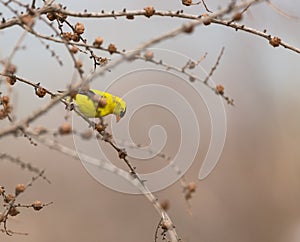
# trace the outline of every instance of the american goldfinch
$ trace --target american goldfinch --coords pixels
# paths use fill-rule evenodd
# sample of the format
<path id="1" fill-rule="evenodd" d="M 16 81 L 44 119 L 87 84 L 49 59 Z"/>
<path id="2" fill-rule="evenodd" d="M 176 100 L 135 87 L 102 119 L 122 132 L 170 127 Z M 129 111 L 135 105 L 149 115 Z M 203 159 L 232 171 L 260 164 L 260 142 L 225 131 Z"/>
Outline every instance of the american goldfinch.
<path id="1" fill-rule="evenodd" d="M 114 96 L 112 94 L 93 89 L 85 91 L 80 91 L 72 98 L 78 107 L 79 111 L 88 118 L 103 117 L 110 114 L 115 114 L 117 123 L 125 114 L 126 110 L 126 103 L 120 97 Z"/>

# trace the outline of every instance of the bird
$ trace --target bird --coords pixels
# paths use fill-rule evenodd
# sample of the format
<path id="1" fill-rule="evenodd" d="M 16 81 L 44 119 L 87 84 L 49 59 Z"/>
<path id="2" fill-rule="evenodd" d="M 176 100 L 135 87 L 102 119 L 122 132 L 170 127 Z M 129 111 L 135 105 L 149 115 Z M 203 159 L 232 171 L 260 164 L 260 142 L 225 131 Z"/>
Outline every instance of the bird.
<path id="1" fill-rule="evenodd" d="M 88 118 L 100 118 L 106 116 L 110 114 L 115 114 L 117 123 L 125 115 L 126 111 L 126 102 L 122 98 L 113 95 L 109 93 L 94 89 L 90 89 L 88 90 L 82 90 L 75 94 L 72 98 L 77 106 L 79 111 Z"/>

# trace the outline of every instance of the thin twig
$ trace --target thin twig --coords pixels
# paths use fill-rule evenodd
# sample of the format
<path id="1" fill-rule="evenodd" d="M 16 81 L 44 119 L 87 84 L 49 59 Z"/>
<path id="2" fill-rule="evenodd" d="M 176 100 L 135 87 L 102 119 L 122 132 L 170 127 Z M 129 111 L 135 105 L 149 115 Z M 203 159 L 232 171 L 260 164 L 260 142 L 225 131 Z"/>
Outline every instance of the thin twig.
<path id="1" fill-rule="evenodd" d="M 212 68 L 211 69 L 209 73 L 206 77 L 203 82 L 204 83 L 206 84 L 211 76 L 212 76 L 217 67 L 218 66 L 222 56 L 224 52 L 224 49 L 226 48 L 222 47 L 221 51 L 218 57 L 216 62 Z"/>
<path id="2" fill-rule="evenodd" d="M 299 17 L 290 15 L 291 14 L 288 14 L 283 11 L 278 7 L 271 2 L 270 0 L 266 0 L 267 3 L 274 11 L 283 16 L 290 19 L 299 19 Z"/>

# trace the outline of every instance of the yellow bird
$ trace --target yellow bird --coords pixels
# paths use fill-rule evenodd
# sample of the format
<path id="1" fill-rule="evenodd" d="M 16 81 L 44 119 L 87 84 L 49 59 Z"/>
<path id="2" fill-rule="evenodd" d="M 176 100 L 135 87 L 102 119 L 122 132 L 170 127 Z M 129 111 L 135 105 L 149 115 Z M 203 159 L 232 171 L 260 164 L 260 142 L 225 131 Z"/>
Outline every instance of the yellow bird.
<path id="1" fill-rule="evenodd" d="M 117 123 L 125 114 L 126 110 L 126 103 L 119 97 L 113 95 L 109 93 L 93 89 L 85 91 L 79 91 L 73 99 L 78 107 L 79 111 L 88 118 L 103 117 L 110 114 L 115 114 Z"/>

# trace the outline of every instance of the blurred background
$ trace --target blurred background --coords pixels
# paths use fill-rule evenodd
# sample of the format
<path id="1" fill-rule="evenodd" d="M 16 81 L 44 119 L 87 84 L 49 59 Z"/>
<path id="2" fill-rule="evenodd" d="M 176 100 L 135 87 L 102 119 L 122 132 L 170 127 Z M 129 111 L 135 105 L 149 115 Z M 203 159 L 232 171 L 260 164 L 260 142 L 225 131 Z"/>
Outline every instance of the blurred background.
<path id="1" fill-rule="evenodd" d="M 197 60 L 207 52 L 207 56 L 201 65 L 200 75 L 204 76 L 214 64 L 223 46 L 226 50 L 212 78 L 214 82 L 223 85 L 228 96 L 234 99 L 235 107 L 224 103 L 227 119 L 227 132 L 225 145 L 217 166 L 207 178 L 199 181 L 198 174 L 208 148 L 211 133 L 210 122 L 204 103 L 183 80 L 172 84 L 172 76 L 135 75 L 129 73 L 146 68 L 159 68 L 147 63 L 124 63 L 93 82 L 91 87 L 100 89 L 109 86 L 111 80 L 119 80 L 116 85 L 111 87 L 110 92 L 122 96 L 142 83 L 168 83 L 188 99 L 198 119 L 201 135 L 200 146 L 194 162 L 185 175 L 186 180 L 196 182 L 197 190 L 190 202 L 192 214 L 190 214 L 179 182 L 154 194 L 161 200 L 168 199 L 170 203 L 169 213 L 183 241 L 223 242 L 230 241 L 248 242 L 253 241 L 295 242 L 300 240 L 300 185 L 299 145 L 300 137 L 299 123 L 300 119 L 299 78 L 299 55 L 282 47 L 274 48 L 265 40 L 251 34 L 212 24 L 208 26 L 200 26 L 190 35 L 183 34 L 154 46 L 160 50 L 160 55 L 174 51 L 187 58 L 172 59 L 170 64 L 182 67 L 188 59 Z M 45 173 L 51 184 L 39 180 L 21 196 L 19 202 L 29 204 L 36 200 L 54 203 L 38 212 L 22 208 L 21 214 L 8 221 L 8 229 L 19 232 L 29 232 L 28 236 L 16 235 L 11 237 L 0 232 L 0 241 L 75 241 L 153 241 L 159 218 L 151 204 L 141 195 L 130 195 L 117 192 L 102 185 L 88 173 L 80 162 L 41 145 L 35 147 L 24 137 L 7 136 L 0 139 L 0 152 L 10 154 L 41 169 L 45 169 Z M 132 21 L 123 18 L 115 19 L 69 19 L 71 23 L 84 22 L 86 29 L 84 36 L 91 42 L 97 36 L 104 37 L 104 47 L 113 42 L 119 49 L 131 50 L 142 43 L 177 27 L 187 20 L 155 16 L 149 19 L 141 16 Z M 59 65 L 37 38 L 27 34 L 22 45 L 26 47 L 18 51 L 12 61 L 18 68 L 17 75 L 41 84 L 53 91 L 65 89 L 74 77 L 73 63 L 63 45 L 50 43 L 50 47 L 63 62 L 63 67 Z M 295 0 L 282 1 L 274 0 L 273 4 L 293 18 L 283 16 L 264 3 L 253 6 L 244 14 L 242 24 L 278 36 L 284 41 L 296 47 L 300 47 L 299 13 L 300 2 Z M 180 127 L 173 113 L 155 106 L 142 108 L 132 115 L 128 128 L 133 142 L 148 146 L 151 142 L 148 133 L 152 125 L 161 125 L 165 130 L 166 143 L 161 152 L 173 157 L 180 146 Z M 183 10 L 187 13 L 202 14 L 205 10 L 202 4 L 190 7 L 183 6 L 180 1 L 104 1 L 60 2 L 70 10 L 89 11 L 134 10 L 152 6 L 159 10 Z M 14 111 L 17 118 L 22 118 L 49 101 L 49 98 L 39 99 L 32 88 L 21 83 L 13 85 Z M 27 183 L 33 174 L 8 161 L 0 160 L 0 184 L 13 194 L 16 183 Z M 56 130 L 65 120 L 66 112 L 64 106 L 58 105 L 45 115 L 34 122 L 31 127 L 40 125 Z M 9 55 L 23 30 L 17 27 L 0 31 L 0 56 L 3 60 Z M 165 166 L 165 161 L 155 157 L 146 161 L 132 160 L 139 171 L 148 172 Z M 69 136 L 53 138 L 72 149 L 78 137 Z M 86 76 L 92 69 L 93 64 L 86 54 L 76 56 L 83 61 Z M 206 1 L 209 9 L 216 11 L 229 1 Z M 90 141 L 84 141 L 81 148 L 92 156 L 97 156 L 97 151 L 91 149 Z M 80 122 L 75 114 L 72 119 L 79 131 L 88 129 L 87 125 Z M 50 29 L 38 23 L 36 29 L 47 34 L 51 33 Z M 130 107 L 138 104 L 140 99 L 131 97 L 126 104 Z M 8 120 L 1 120 L 1 129 L 9 124 Z M 6 86 L 1 83 L 0 92 L 6 93 Z M 101 53 L 112 60 L 118 56 Z M 125 168 L 117 159 L 115 165 Z M 12 15 L 4 10 L 3 16 Z M 171 56 L 167 54 L 162 59 L 167 59 Z"/>

